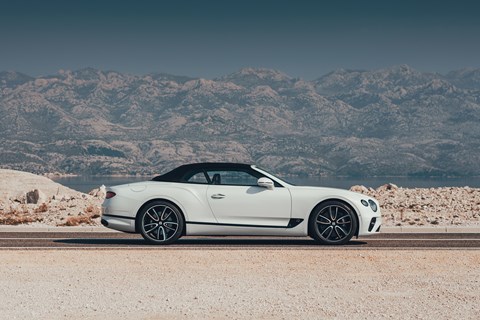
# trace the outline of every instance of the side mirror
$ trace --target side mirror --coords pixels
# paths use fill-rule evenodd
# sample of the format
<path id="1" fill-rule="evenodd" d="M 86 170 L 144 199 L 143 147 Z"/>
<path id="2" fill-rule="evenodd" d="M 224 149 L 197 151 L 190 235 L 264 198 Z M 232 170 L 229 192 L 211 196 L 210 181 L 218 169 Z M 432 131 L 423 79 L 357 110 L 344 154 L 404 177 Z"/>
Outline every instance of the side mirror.
<path id="1" fill-rule="evenodd" d="M 274 188 L 274 182 L 270 179 L 266 177 L 262 177 L 258 179 L 257 184 L 260 187 L 267 188 L 269 190 L 273 190 Z"/>

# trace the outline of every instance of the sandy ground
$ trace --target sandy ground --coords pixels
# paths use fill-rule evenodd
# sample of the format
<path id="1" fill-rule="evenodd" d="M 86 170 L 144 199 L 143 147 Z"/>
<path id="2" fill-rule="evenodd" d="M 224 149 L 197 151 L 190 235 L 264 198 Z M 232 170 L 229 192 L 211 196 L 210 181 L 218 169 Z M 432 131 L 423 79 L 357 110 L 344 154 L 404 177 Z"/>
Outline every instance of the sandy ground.
<path id="1" fill-rule="evenodd" d="M 0 318 L 9 319 L 228 319 L 477 319 L 480 311 L 480 250 L 428 250 L 424 251 L 394 250 L 331 250 L 327 251 L 299 250 L 127 250 L 69 251 L 0 251 Z"/>

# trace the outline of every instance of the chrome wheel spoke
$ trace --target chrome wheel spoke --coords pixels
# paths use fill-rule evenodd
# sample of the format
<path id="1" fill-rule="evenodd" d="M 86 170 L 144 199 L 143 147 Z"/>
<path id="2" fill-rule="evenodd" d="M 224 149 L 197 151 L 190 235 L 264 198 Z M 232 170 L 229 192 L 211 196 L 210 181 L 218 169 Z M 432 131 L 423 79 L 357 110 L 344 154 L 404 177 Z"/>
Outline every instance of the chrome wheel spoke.
<path id="1" fill-rule="evenodd" d="M 149 227 L 153 225 L 154 226 L 158 225 L 158 223 L 152 222 L 154 223 L 149 223 L 144 225 L 144 227 Z"/>
<path id="2" fill-rule="evenodd" d="M 333 230 L 333 228 L 334 227 L 330 226 L 328 227 L 324 230 L 323 231 L 321 234 L 323 237 L 328 238 L 329 238 Z M 328 231 L 329 231 L 328 236 L 325 237 L 324 234 Z"/>
<path id="3" fill-rule="evenodd" d="M 322 215 L 318 215 L 316 222 L 320 224 L 330 225 L 331 224 L 331 220 L 326 217 Z M 325 221 L 320 221 L 320 219 L 322 219 Z"/>
<path id="4" fill-rule="evenodd" d="M 166 233 L 165 234 L 165 229 L 163 227 L 159 227 L 159 230 L 161 230 L 163 238 L 163 241 L 167 240 Z"/>
<path id="5" fill-rule="evenodd" d="M 163 224 L 165 228 L 170 229 L 168 230 L 176 231 L 178 227 L 178 224 L 174 222 L 164 222 L 164 224 Z M 173 225 L 174 227 L 171 226 Z"/>
<path id="6" fill-rule="evenodd" d="M 159 221 L 159 219 L 158 215 L 155 211 L 154 208 L 151 208 L 151 210 L 155 213 L 156 217 L 156 218 L 149 213 L 149 211 L 146 212 L 146 213 L 151 219 L 155 221 Z"/>
<path id="7" fill-rule="evenodd" d="M 338 207 L 336 206 L 330 206 L 329 209 L 330 216 L 331 220 L 335 221 L 338 214 Z"/>
<path id="8" fill-rule="evenodd" d="M 144 225 L 145 233 L 149 233 L 156 229 L 158 226 L 158 224 L 156 223 L 152 223 Z M 149 226 L 154 226 L 148 230 L 146 230 L 146 227 L 151 227 Z"/>
<path id="9" fill-rule="evenodd" d="M 325 225 L 329 225 L 332 223 L 328 222 L 322 222 L 317 220 L 317 224 Z"/>
<path id="10" fill-rule="evenodd" d="M 160 218 L 162 222 L 163 221 L 164 221 L 168 219 L 173 211 L 170 208 L 166 207 L 165 208 L 162 213 Z M 165 215 L 167 210 L 168 209 L 171 211 L 167 214 L 169 215 Z"/>
<path id="11" fill-rule="evenodd" d="M 334 229 L 336 234 L 339 240 L 340 239 L 343 237 L 339 234 L 338 230 L 338 226 L 334 226 L 336 227 Z"/>
<path id="12" fill-rule="evenodd" d="M 342 227 L 338 226 L 336 226 L 335 229 L 339 238 L 342 238 L 348 235 L 348 231 L 347 233 Z M 337 230 L 339 229 L 343 234 L 343 236 L 340 236 L 340 233 L 339 235 Z"/>

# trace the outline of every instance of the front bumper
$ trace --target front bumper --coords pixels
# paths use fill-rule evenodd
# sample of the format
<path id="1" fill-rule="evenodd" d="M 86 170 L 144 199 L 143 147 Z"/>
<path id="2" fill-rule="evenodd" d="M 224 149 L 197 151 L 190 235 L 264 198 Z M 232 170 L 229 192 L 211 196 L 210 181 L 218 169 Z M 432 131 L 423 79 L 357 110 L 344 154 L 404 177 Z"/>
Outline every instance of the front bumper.
<path id="1" fill-rule="evenodd" d="M 377 233 L 379 231 L 382 224 L 382 218 L 380 213 L 380 209 L 378 209 L 378 211 L 374 214 L 368 213 L 370 214 L 363 214 L 360 218 L 359 225 L 359 229 L 358 236 L 365 236 Z"/>

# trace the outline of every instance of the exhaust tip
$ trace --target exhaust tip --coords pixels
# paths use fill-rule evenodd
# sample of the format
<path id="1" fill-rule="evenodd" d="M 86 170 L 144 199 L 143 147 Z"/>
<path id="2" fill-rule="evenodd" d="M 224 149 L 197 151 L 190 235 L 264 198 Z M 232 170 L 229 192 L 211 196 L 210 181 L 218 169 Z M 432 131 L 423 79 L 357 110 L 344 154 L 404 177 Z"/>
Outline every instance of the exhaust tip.
<path id="1" fill-rule="evenodd" d="M 104 220 L 106 219 L 101 219 L 101 224 L 106 227 L 108 227 L 108 221 Z"/>

